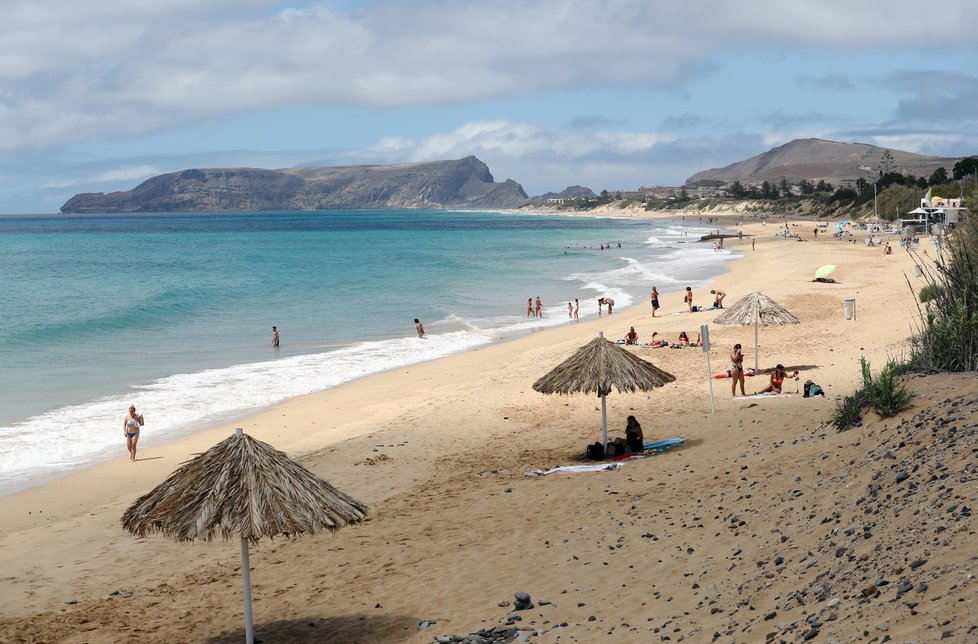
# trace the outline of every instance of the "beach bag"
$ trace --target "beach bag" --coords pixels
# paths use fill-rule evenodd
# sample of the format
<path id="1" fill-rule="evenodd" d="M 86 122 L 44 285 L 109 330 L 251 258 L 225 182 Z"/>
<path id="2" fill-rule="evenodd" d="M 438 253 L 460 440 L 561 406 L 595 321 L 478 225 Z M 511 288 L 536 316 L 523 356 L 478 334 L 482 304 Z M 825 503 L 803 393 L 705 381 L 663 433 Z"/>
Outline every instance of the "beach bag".
<path id="1" fill-rule="evenodd" d="M 699 311 L 699 307 L 694 305 L 694 306 L 691 307 L 691 311 L 693 312 L 697 312 Z"/>
<path id="2" fill-rule="evenodd" d="M 809 390 L 809 397 L 823 396 L 825 395 L 823 389 L 818 385 L 813 383 Z"/>
<path id="3" fill-rule="evenodd" d="M 586 457 L 590 460 L 604 460 L 605 456 L 603 446 L 601 442 L 595 442 L 595 443 L 588 445 L 586 449 Z"/>

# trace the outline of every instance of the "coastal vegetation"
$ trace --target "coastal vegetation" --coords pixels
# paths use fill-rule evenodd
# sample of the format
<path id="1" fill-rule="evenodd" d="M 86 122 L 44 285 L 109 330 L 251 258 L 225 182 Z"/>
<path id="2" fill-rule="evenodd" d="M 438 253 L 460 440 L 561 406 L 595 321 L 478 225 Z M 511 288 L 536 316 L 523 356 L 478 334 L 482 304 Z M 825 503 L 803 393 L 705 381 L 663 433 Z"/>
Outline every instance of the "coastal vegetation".
<path id="1" fill-rule="evenodd" d="M 910 338 L 910 358 L 902 363 L 891 359 L 875 378 L 866 359 L 861 359 L 863 385 L 860 389 L 839 399 L 829 421 L 840 431 L 860 425 L 863 412 L 871 407 L 882 418 L 894 415 L 910 405 L 911 394 L 900 384 L 899 375 L 910 372 L 978 372 L 978 223 L 972 220 L 957 227 L 948 238 L 946 248 L 938 250 L 936 259 L 914 253 L 917 267 L 928 283 L 919 290 L 918 299 L 924 306 L 918 308 L 919 317 L 916 333 Z"/>

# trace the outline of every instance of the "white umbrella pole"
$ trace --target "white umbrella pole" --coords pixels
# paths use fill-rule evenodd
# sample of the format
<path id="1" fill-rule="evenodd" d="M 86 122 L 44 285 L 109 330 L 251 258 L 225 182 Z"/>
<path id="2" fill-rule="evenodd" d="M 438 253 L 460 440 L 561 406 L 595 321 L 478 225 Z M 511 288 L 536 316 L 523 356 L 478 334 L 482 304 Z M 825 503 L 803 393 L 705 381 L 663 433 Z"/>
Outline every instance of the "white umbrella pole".
<path id="1" fill-rule="evenodd" d="M 602 427 L 602 440 L 603 446 L 606 451 L 608 442 L 607 433 L 606 399 L 604 394 L 602 394 L 601 399 Z"/>
<path id="2" fill-rule="evenodd" d="M 253 644 L 254 638 L 250 573 L 250 566 L 249 549 L 247 539 L 242 536 L 240 544 L 241 548 L 243 587 L 244 608 L 246 644 Z M 242 438 L 244 433 L 242 428 L 235 428 L 235 437 Z"/>
<path id="3" fill-rule="evenodd" d="M 254 644 L 254 636 L 250 574 L 250 567 L 248 543 L 246 539 L 242 536 L 241 541 L 241 551 L 244 597 L 244 610 L 246 638 L 246 644 Z"/>
<path id="4" fill-rule="evenodd" d="M 606 453 L 607 451 L 607 426 L 606 403 L 605 392 L 600 389 L 603 385 L 603 350 L 599 354 L 599 391 L 601 398 L 602 428 L 602 445 Z M 604 337 L 603 331 L 599 331 L 598 335 L 599 339 Z"/>
<path id="5" fill-rule="evenodd" d="M 755 370 L 754 368 L 755 377 L 759 372 L 759 367 L 758 344 L 758 324 L 755 320 L 755 345 L 754 349 L 755 361 Z"/>

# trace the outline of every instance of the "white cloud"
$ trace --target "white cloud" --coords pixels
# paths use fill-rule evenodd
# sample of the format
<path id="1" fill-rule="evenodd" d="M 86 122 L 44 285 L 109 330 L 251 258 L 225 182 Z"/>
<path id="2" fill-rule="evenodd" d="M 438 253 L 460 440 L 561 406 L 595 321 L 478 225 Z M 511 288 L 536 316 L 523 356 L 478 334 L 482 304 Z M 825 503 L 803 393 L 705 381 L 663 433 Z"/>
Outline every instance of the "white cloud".
<path id="1" fill-rule="evenodd" d="M 152 166 L 146 165 L 137 166 L 125 167 L 101 173 L 91 179 L 95 182 L 110 182 L 127 181 L 148 178 L 162 173 L 160 170 Z"/>
<path id="2" fill-rule="evenodd" d="M 918 42 L 922 29 L 939 28 L 943 48 L 972 41 L 971 27 L 978 22 L 978 5 L 971 0 L 949 0 L 928 5 L 905 1 L 806 0 L 788 4 L 766 0 L 726 3 L 692 0 L 681 4 L 635 0 L 558 0 L 479 2 L 366 2 L 349 9 L 337 2 L 320 2 L 308 6 L 276 0 L 134 0 L 129 2 L 49 0 L 37 3 L 0 3 L 0 149 L 31 149 L 107 137 L 123 138 L 198 123 L 212 117 L 289 106 L 362 106 L 385 107 L 441 105 L 586 87 L 683 82 L 725 51 L 800 46 L 859 50 Z M 886 29 L 866 27 L 877 24 L 886 16 Z"/>

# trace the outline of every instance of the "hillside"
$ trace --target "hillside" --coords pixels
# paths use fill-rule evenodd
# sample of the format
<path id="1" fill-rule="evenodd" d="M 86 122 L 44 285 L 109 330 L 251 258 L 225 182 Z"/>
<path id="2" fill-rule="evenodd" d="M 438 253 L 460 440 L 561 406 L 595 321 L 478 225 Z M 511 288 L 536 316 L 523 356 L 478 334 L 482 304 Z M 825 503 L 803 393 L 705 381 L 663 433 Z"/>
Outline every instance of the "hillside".
<path id="1" fill-rule="evenodd" d="M 61 213 L 202 211 L 319 210 L 454 208 L 515 208 L 526 202 L 527 196 L 520 185 L 512 180 L 496 183 L 486 164 L 472 155 L 464 159 L 392 165 L 278 169 L 230 168 L 190 169 L 157 176 L 145 181 L 131 190 L 122 192 L 77 194 L 62 206 Z"/>
<path id="2" fill-rule="evenodd" d="M 823 180 L 836 185 L 862 177 L 867 179 L 872 177 L 873 171 L 860 170 L 860 166 L 878 169 L 882 155 L 888 149 L 860 143 L 843 143 L 817 139 L 798 139 L 751 158 L 722 167 L 701 171 L 686 179 L 686 185 L 698 185 L 711 181 L 752 183 L 766 181 L 778 184 L 783 177 L 790 183 L 797 183 L 804 179 L 815 181 Z M 944 167 L 949 173 L 959 158 L 931 157 L 890 149 L 893 160 L 892 169 L 903 174 L 928 177 L 940 167 Z"/>

